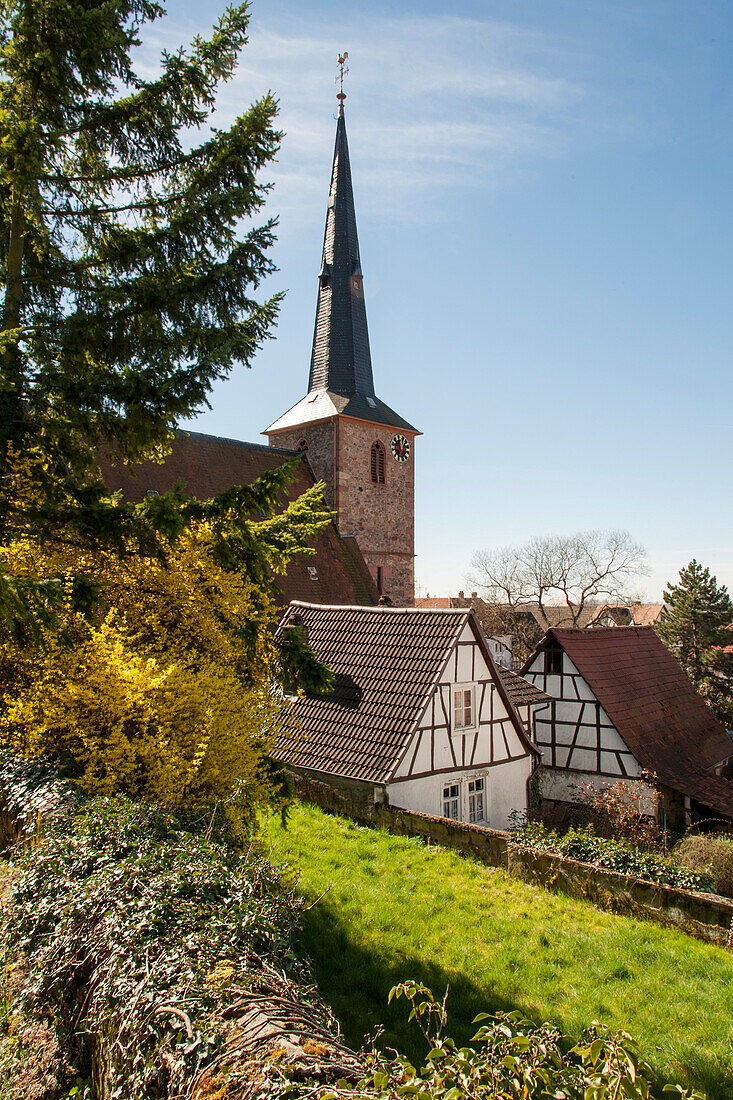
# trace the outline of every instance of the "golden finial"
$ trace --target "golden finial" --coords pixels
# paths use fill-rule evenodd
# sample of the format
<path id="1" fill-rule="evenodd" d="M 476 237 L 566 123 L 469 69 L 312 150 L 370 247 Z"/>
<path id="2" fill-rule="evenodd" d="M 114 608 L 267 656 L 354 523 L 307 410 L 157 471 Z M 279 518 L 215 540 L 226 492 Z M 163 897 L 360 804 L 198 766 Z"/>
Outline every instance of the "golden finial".
<path id="1" fill-rule="evenodd" d="M 349 72 L 346 62 L 348 58 L 348 52 L 340 53 L 338 57 L 339 72 L 335 78 L 335 82 L 339 84 L 340 89 L 338 94 L 336 95 L 342 106 L 346 95 L 343 91 L 343 83 L 344 75 Z"/>

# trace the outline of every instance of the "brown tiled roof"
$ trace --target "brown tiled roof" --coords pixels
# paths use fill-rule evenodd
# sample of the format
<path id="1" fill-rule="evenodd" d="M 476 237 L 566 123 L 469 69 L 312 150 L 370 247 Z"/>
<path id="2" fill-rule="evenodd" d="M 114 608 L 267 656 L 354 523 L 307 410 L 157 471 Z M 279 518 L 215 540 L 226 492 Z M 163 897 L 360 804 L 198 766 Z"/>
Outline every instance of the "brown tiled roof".
<path id="1" fill-rule="evenodd" d="M 531 705 L 546 704 L 551 701 L 551 697 L 518 674 L 511 670 L 499 666 L 497 670 L 506 690 L 508 696 L 515 707 Z"/>
<path id="2" fill-rule="evenodd" d="M 282 620 L 281 629 L 297 614 L 302 618 L 310 644 L 320 659 L 329 665 L 335 677 L 335 689 L 327 696 L 306 695 L 289 704 L 283 713 L 283 726 L 272 756 L 295 766 L 344 777 L 379 783 L 387 782 L 398 765 L 458 637 L 469 620 L 479 644 L 483 645 L 476 621 L 468 610 L 428 610 L 413 608 L 322 607 L 293 602 Z M 511 705 L 507 707 L 527 752 L 534 752 Z M 490 669 L 494 667 L 489 654 L 485 654 Z"/>
<path id="3" fill-rule="evenodd" d="M 415 599 L 414 603 L 415 607 L 433 609 L 450 609 L 458 606 L 451 597 L 420 597 Z"/>
<path id="4" fill-rule="evenodd" d="M 651 626 L 586 630 L 549 630 L 541 648 L 554 636 L 592 690 L 630 750 L 643 767 L 656 775 L 660 782 L 686 795 L 718 813 L 733 818 L 733 783 L 712 773 L 709 769 L 733 756 L 733 743 L 696 691 L 676 660 L 663 644 Z M 524 672 L 534 659 L 536 651 L 519 672 Z"/>
<path id="5" fill-rule="evenodd" d="M 648 604 L 634 603 L 631 607 L 632 618 L 635 626 L 650 626 L 657 622 L 661 616 L 665 606 L 663 603 L 659 604 Z"/>
<path id="6" fill-rule="evenodd" d="M 534 624 L 532 643 L 537 643 L 544 633 L 546 626 L 538 604 L 534 603 L 527 603 L 514 608 L 507 604 L 491 603 L 476 595 L 468 596 L 449 597 L 452 607 L 472 607 L 486 633 L 492 635 L 502 632 L 512 633 L 512 619 L 517 623 Z M 572 613 L 566 605 L 549 604 L 544 607 L 545 616 L 550 627 L 567 626 L 572 625 Z M 596 605 L 591 606 L 585 605 L 578 617 L 578 626 L 585 627 L 599 611 Z"/>
<path id="7" fill-rule="evenodd" d="M 545 617 L 552 628 L 572 628 L 572 613 L 569 607 L 564 604 L 552 605 L 544 605 Z M 597 612 L 597 605 L 585 605 L 579 613 L 576 626 L 580 628 L 587 626 Z M 532 611 L 539 624 L 542 625 L 541 613 L 538 607 L 532 606 Z"/>
<path id="8" fill-rule="evenodd" d="M 105 482 L 110 488 L 121 491 L 126 499 L 140 502 L 148 491 L 164 493 L 180 482 L 188 493 L 199 499 L 208 499 L 234 485 L 249 484 L 266 471 L 277 468 L 297 452 L 192 432 L 178 431 L 173 441 L 171 453 L 163 463 L 146 462 L 132 468 L 114 464 L 108 456 L 100 458 L 100 468 Z M 355 539 L 341 537 L 332 523 L 314 538 L 315 556 L 298 555 L 290 563 L 285 576 L 276 576 L 275 583 L 285 604 L 294 599 L 330 604 L 375 604 L 379 598 L 376 587 Z M 300 455 L 300 460 L 283 502 L 284 506 L 314 484 L 314 477 L 305 457 Z"/>
<path id="9" fill-rule="evenodd" d="M 586 626 L 591 627 L 600 624 L 600 620 L 605 620 L 609 618 L 618 626 L 626 626 L 633 625 L 632 620 L 631 611 L 628 606 L 618 605 L 601 605 L 594 614 Z"/>

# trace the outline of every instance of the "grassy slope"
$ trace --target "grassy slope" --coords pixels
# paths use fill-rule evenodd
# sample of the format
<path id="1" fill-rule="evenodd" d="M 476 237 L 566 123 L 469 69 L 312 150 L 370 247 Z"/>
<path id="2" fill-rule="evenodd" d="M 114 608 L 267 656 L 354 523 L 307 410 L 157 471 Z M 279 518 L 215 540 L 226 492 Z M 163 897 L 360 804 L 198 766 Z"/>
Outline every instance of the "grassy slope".
<path id="1" fill-rule="evenodd" d="M 733 1098 L 733 957 L 675 931 L 597 911 L 590 904 L 555 895 L 415 839 L 390 836 L 301 805 L 293 810 L 287 832 L 273 819 L 268 834 L 274 862 L 290 865 L 300 878 L 302 892 L 311 900 L 328 891 L 305 915 L 302 946 L 312 959 L 319 988 L 339 1019 L 348 1042 L 358 1046 L 380 1021 L 387 1027 L 380 1045 L 393 1045 L 417 1057 L 423 1052 L 415 1042 L 401 1002 L 386 1008 L 389 987 L 408 977 L 421 979 L 440 995 L 449 982 L 450 1033 L 464 1042 L 472 1034 L 470 1021 L 481 1010 L 518 1009 L 534 1020 L 550 1020 L 574 1036 L 595 1019 L 633 1034 L 651 1065 L 665 1078 L 704 1088 L 711 1100 Z"/>

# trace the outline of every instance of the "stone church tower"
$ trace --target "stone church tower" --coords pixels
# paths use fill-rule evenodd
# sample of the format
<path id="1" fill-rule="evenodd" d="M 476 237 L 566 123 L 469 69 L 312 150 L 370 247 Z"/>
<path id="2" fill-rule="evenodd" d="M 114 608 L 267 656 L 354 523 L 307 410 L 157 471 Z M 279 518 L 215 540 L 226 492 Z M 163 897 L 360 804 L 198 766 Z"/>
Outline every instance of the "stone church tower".
<path id="1" fill-rule="evenodd" d="M 420 433 L 378 398 L 374 388 L 342 95 L 340 102 L 319 285 L 308 394 L 266 430 L 270 445 L 304 451 L 316 476 L 327 484 L 326 498 L 342 535 L 355 535 L 378 588 L 396 607 L 414 604 L 414 439 Z"/>

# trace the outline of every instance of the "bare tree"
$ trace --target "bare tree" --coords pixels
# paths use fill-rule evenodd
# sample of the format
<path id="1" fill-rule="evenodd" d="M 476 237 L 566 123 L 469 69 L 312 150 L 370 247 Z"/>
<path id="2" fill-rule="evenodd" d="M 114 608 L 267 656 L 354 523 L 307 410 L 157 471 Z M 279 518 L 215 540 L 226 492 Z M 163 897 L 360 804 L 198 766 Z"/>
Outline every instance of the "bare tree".
<path id="1" fill-rule="evenodd" d="M 492 604 L 505 607 L 510 620 L 523 610 L 532 611 L 542 627 L 580 625 L 589 606 L 601 603 L 625 603 L 632 599 L 630 589 L 636 579 L 648 573 L 645 549 L 624 530 L 603 531 L 591 530 L 568 536 L 536 536 L 522 546 L 475 552 L 472 561 L 472 582 L 480 587 L 485 599 Z M 562 608 L 559 616 L 547 610 Z"/>

